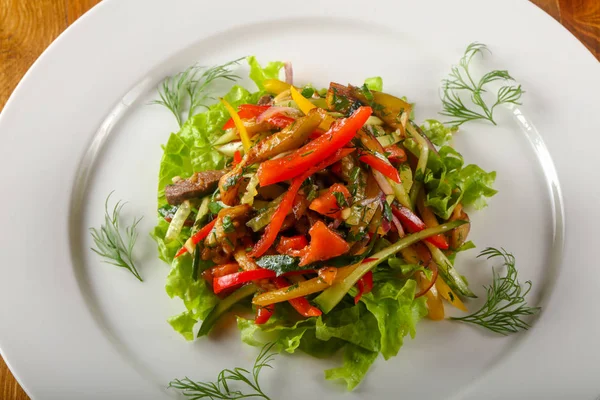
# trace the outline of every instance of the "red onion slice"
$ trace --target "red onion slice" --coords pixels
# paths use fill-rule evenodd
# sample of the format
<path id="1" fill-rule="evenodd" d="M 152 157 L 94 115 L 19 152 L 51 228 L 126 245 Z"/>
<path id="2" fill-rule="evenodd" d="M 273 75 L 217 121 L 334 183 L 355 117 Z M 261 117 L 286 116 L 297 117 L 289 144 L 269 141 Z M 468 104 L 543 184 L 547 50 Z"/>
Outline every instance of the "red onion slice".
<path id="1" fill-rule="evenodd" d="M 385 195 L 389 195 L 393 194 L 393 190 L 391 186 L 383 174 L 376 170 L 372 170 L 372 174 L 380 188 Z"/>
<path id="2" fill-rule="evenodd" d="M 405 233 L 401 224 L 397 217 L 394 215 L 392 215 L 392 222 L 396 228 L 398 233 L 399 237 L 404 237 L 405 235 Z"/>
<path id="3" fill-rule="evenodd" d="M 264 121 L 277 114 L 283 114 L 295 118 L 300 116 L 300 111 L 296 109 L 291 107 L 270 107 L 257 117 L 256 122 L 260 123 Z"/>
<path id="4" fill-rule="evenodd" d="M 291 62 L 285 62 L 284 64 L 285 78 L 285 82 L 291 85 L 293 85 L 293 70 Z"/>

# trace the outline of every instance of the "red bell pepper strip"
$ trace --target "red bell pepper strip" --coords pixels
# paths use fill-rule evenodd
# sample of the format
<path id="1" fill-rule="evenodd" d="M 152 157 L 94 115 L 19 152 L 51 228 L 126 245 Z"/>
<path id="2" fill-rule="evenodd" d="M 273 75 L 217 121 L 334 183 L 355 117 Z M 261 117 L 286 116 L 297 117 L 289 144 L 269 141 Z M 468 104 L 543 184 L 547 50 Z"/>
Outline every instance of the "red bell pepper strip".
<path id="1" fill-rule="evenodd" d="M 341 218 L 341 211 L 343 206 L 338 203 L 334 193 L 337 192 L 341 193 L 346 201 L 347 203 L 352 195 L 344 185 L 337 183 L 331 186 L 326 193 L 314 199 L 309 206 L 310 209 L 326 216 L 336 219 Z M 334 166 L 339 164 L 337 162 Z"/>
<path id="2" fill-rule="evenodd" d="M 322 311 L 316 307 L 312 306 L 305 297 L 300 297 L 289 300 L 290 305 L 301 315 L 305 317 L 314 317 L 322 315 Z M 288 281 L 281 277 L 276 277 L 278 278 L 273 279 L 275 286 L 279 289 L 291 286 Z"/>
<path id="3" fill-rule="evenodd" d="M 353 298 L 356 305 L 363 295 L 370 293 L 373 287 L 373 276 L 372 271 L 368 272 L 357 282 L 358 294 Z"/>
<path id="4" fill-rule="evenodd" d="M 219 277 L 213 279 L 213 290 L 215 294 L 217 294 L 224 290 L 247 282 L 261 279 L 274 278 L 276 277 L 276 272 L 266 269 L 256 269 L 254 270 L 243 271 Z"/>
<path id="5" fill-rule="evenodd" d="M 270 222 L 267 226 L 263 235 L 255 245 L 250 255 L 252 257 L 258 257 L 264 254 L 271 246 L 274 242 L 280 230 L 287 215 L 292 208 L 295 197 L 303 181 L 313 174 L 325 168 L 341 159 L 354 151 L 354 149 L 339 149 L 330 157 L 313 167 L 308 169 L 304 174 L 295 178 L 273 215 Z"/>
<path id="6" fill-rule="evenodd" d="M 276 114 L 266 119 L 269 124 L 279 128 L 284 128 L 295 121 L 295 119 L 281 114 Z"/>
<path id="7" fill-rule="evenodd" d="M 216 222 L 216 218 L 210 222 L 193 235 L 190 239 L 192 242 L 193 247 L 205 238 L 206 238 L 213 228 Z M 183 246 L 174 257 L 176 258 L 187 252 L 187 247 Z"/>
<path id="8" fill-rule="evenodd" d="M 271 106 L 262 106 L 250 104 L 243 104 L 238 107 L 238 114 L 241 119 L 249 119 L 257 117 L 269 108 Z M 225 130 L 236 127 L 232 118 L 231 117 L 223 126 L 222 129 Z"/>
<path id="9" fill-rule="evenodd" d="M 281 254 L 294 255 L 290 253 L 292 253 L 302 249 L 308 245 L 308 241 L 304 235 L 296 235 L 298 236 L 286 237 L 281 237 L 279 243 L 276 248 L 276 251 Z"/>
<path id="10" fill-rule="evenodd" d="M 236 150 L 234 154 L 233 161 L 233 166 L 235 166 L 239 164 L 242 160 L 242 158 L 241 154 L 239 150 Z"/>
<path id="11" fill-rule="evenodd" d="M 392 205 L 392 212 L 394 216 L 396 216 L 403 226 L 411 233 L 419 232 L 427 228 L 426 227 L 425 223 L 415 214 L 409 209 L 403 206 Z M 445 250 L 449 248 L 449 244 L 444 235 L 439 234 L 427 238 L 424 240 L 441 249 Z"/>
<path id="12" fill-rule="evenodd" d="M 309 229 L 309 234 L 311 238 L 310 244 L 302 252 L 302 256 L 299 265 L 304 266 L 317 261 L 323 261 L 343 254 L 349 251 L 350 245 L 339 235 L 330 229 L 322 221 L 318 221 Z"/>
<path id="13" fill-rule="evenodd" d="M 336 123 L 325 133 L 287 156 L 278 159 L 265 161 L 261 163 L 257 172 L 258 179 L 261 186 L 265 186 L 293 178 L 300 175 L 309 168 L 321 162 L 349 143 L 355 135 L 357 131 L 361 128 L 372 113 L 371 107 L 359 107 L 351 116 Z"/>
<path id="14" fill-rule="evenodd" d="M 365 152 L 360 155 L 359 160 L 370 166 L 374 169 L 378 171 L 385 176 L 397 183 L 401 183 L 400 176 L 397 169 L 390 163 L 386 157 L 379 153 L 369 153 Z"/>
<path id="15" fill-rule="evenodd" d="M 402 163 L 407 161 L 407 156 L 404 150 L 399 147 L 396 145 L 391 145 L 384 148 L 384 152 L 387 157 L 388 160 L 393 163 Z"/>
<path id="16" fill-rule="evenodd" d="M 275 304 L 270 304 L 272 305 L 258 307 L 257 312 L 257 314 L 254 321 L 256 325 L 260 325 L 265 323 L 270 319 L 274 312 L 275 308 Z"/>

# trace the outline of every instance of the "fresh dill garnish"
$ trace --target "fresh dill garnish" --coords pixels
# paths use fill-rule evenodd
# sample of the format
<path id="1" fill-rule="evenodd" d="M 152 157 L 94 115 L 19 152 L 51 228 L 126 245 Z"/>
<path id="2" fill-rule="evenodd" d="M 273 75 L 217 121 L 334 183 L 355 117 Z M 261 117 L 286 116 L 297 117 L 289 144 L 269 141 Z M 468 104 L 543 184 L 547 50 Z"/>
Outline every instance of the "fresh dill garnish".
<path id="1" fill-rule="evenodd" d="M 507 269 L 506 275 L 502 278 L 493 268 L 493 281 L 492 285 L 485 287 L 487 291 L 487 300 L 479 311 L 464 317 L 454 317 L 450 319 L 471 323 L 504 335 L 528 329 L 530 325 L 521 318 L 538 313 L 541 307 L 528 307 L 525 297 L 531 289 L 532 285 L 531 281 L 525 282 L 526 289 L 522 288 L 518 280 L 514 256 L 503 249 L 487 248 L 477 257 L 487 257 L 487 259 L 501 257 Z"/>
<path id="2" fill-rule="evenodd" d="M 476 84 L 470 70 L 470 63 L 474 56 L 479 53 L 483 55 L 483 51 L 489 49 L 483 44 L 475 42 L 468 46 L 458 65 L 453 66 L 448 78 L 442 81 L 442 103 L 444 111 L 439 114 L 454 118 L 448 124 L 458 126 L 466 122 L 480 119 L 487 120 L 496 125 L 493 116 L 495 107 L 502 104 L 509 104 L 520 105 L 520 100 L 523 92 L 521 85 L 511 84 L 503 86 L 497 91 L 495 103 L 490 107 L 483 98 L 485 91 L 484 86 L 498 80 L 515 82 L 514 78 L 505 70 L 494 70 L 483 75 Z M 476 109 L 471 109 L 464 103 L 459 93 L 467 92 Z"/>
<path id="3" fill-rule="evenodd" d="M 143 281 L 135 266 L 132 253 L 138 235 L 136 229 L 142 218 L 134 218 L 133 223 L 129 226 L 125 228 L 124 237 L 120 225 L 120 214 L 123 207 L 126 203 L 118 201 L 113 208 L 110 214 L 108 204 L 113 191 L 107 197 L 105 204 L 105 218 L 104 222 L 99 229 L 91 227 L 90 231 L 94 241 L 96 248 L 91 248 L 94 252 L 104 258 L 104 262 L 129 270 L 139 281 Z"/>
<path id="4" fill-rule="evenodd" d="M 198 65 L 194 65 L 179 73 L 168 77 L 163 81 L 159 88 L 159 92 L 160 100 L 155 100 L 150 104 L 156 104 L 163 105 L 173 113 L 180 127 L 189 118 L 195 115 L 196 110 L 200 107 L 207 107 L 205 103 L 208 100 L 215 100 L 207 93 L 207 88 L 215 81 L 219 79 L 225 79 L 233 81 L 241 78 L 229 70 L 229 67 L 239 62 L 242 58 L 220 65 L 209 68 L 203 67 Z M 184 112 L 187 106 L 187 114 Z"/>
<path id="5" fill-rule="evenodd" d="M 267 343 L 261 350 L 255 361 L 253 368 L 251 372 L 246 369 L 238 367 L 231 369 L 225 369 L 220 372 L 215 382 L 195 382 L 187 377 L 183 379 L 176 379 L 170 382 L 168 387 L 180 390 L 184 396 L 193 399 L 233 399 L 256 398 L 271 400 L 263 391 L 259 382 L 259 375 L 263 367 L 272 368 L 272 363 L 275 353 L 271 351 L 276 343 Z M 234 383 L 238 383 L 248 386 L 250 392 L 244 393 L 231 387 Z"/>

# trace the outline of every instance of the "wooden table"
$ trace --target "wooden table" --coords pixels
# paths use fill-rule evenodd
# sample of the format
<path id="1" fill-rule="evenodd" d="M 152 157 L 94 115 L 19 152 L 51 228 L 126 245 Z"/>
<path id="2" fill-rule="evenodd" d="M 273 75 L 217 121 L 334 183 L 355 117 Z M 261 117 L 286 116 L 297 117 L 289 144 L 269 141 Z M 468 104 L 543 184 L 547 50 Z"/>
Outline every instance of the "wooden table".
<path id="1" fill-rule="evenodd" d="M 100 0 L 38 0 L 34 1 L 22 0 L 0 0 L 0 112 L 17 84 L 30 66 L 52 41 L 65 29 Z M 600 60 L 600 0 L 531 0 L 562 24 L 584 43 L 587 48 Z M 0 356 L 0 400 L 28 400 L 28 397 L 15 380 Z"/>

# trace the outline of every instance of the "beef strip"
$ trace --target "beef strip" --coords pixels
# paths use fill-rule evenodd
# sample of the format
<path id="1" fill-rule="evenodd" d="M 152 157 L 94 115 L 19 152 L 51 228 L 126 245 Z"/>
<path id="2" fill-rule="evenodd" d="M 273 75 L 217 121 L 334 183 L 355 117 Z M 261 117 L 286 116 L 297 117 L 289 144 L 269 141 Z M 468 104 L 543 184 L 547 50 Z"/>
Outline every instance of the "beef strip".
<path id="1" fill-rule="evenodd" d="M 264 95 L 258 100 L 257 105 L 261 106 L 268 105 L 270 106 L 273 105 L 273 97 L 270 95 Z"/>
<path id="2" fill-rule="evenodd" d="M 189 179 L 181 180 L 171 185 L 165 186 L 165 195 L 168 203 L 172 205 L 177 205 L 188 199 L 197 198 L 216 189 L 219 179 L 225 174 L 225 170 L 216 170 L 212 171 L 195 172 Z"/>

